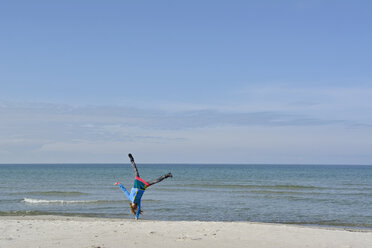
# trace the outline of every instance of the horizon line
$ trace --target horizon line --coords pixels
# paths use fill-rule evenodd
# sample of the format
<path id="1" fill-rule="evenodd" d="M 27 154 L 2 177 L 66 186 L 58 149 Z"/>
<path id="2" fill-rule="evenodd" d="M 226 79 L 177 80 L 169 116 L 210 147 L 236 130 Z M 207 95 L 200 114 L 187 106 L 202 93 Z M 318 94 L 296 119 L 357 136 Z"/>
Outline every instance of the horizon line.
<path id="1" fill-rule="evenodd" d="M 346 164 L 326 163 L 215 163 L 211 162 L 205 163 L 199 163 L 195 162 L 191 163 L 183 162 L 155 162 L 151 163 L 147 162 L 145 163 L 141 163 L 136 162 L 136 164 L 141 165 L 243 165 L 241 166 L 248 165 L 267 165 L 280 166 L 284 165 L 295 166 L 372 166 L 372 164 Z M 129 162 L 125 163 L 115 162 L 109 162 L 105 163 L 101 162 L 94 163 L 86 162 L 66 162 L 68 163 L 60 162 L 53 162 L 49 163 L 45 162 L 39 163 L 34 162 L 32 163 L 0 163 L 0 166 L 7 165 L 115 165 L 126 164 L 124 165 L 130 164 Z"/>

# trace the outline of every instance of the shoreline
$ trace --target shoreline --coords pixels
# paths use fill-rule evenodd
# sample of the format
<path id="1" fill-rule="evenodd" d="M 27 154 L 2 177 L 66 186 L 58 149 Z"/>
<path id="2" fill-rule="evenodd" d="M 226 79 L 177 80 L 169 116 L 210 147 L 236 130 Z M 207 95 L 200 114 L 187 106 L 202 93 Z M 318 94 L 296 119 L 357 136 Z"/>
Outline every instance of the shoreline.
<path id="1" fill-rule="evenodd" d="M 292 223 L 279 223 L 261 222 L 239 221 L 222 221 L 188 220 L 160 220 L 142 219 L 142 218 L 138 221 L 143 222 L 182 222 L 186 222 L 191 223 L 195 222 L 210 223 L 240 223 L 253 224 L 272 225 L 276 225 L 295 226 L 300 227 L 320 229 L 331 230 L 340 230 L 354 232 L 372 232 L 372 228 L 354 226 L 356 227 L 348 226 L 339 226 L 310 224 Z M 135 220 L 132 218 L 108 217 L 76 215 L 63 215 L 53 214 L 47 215 L 40 214 L 42 215 L 18 215 L 0 216 L 0 220 L 4 219 L 19 220 L 65 220 L 67 221 L 73 219 L 80 220 L 89 220 L 114 221 L 126 221 L 130 222 Z"/>
<path id="2" fill-rule="evenodd" d="M 335 225 L 298 223 L 265 222 L 243 221 L 227 221 L 193 220 L 175 220 L 143 219 L 143 216 L 139 221 L 147 221 L 152 222 L 150 221 L 163 222 L 194 222 L 217 223 L 242 223 L 257 224 L 280 225 L 284 225 L 293 226 L 314 228 L 336 230 L 342 230 L 354 232 L 372 232 L 372 227 L 353 226 L 341 225 Z M 73 218 L 91 219 L 108 220 L 113 220 L 131 221 L 133 218 L 115 217 L 110 217 L 90 215 L 88 214 L 84 215 L 74 214 L 60 214 L 52 213 L 50 214 L 44 214 L 26 215 L 28 214 L 22 215 L 0 215 L 0 219 L 7 218 L 11 219 L 19 217 L 23 219 L 48 219 L 49 217 L 66 219 Z"/>
<path id="3" fill-rule="evenodd" d="M 261 248 L 278 247 L 288 248 L 311 247 L 355 247 L 359 248 L 369 247 L 372 242 L 372 230 L 306 226 L 291 224 L 243 222 L 223 222 L 139 220 L 129 219 L 64 216 L 50 215 L 40 216 L 0 216 L 0 247 L 75 247 L 100 248 L 132 246 L 147 247 L 203 247 L 212 246 L 217 248 L 221 247 L 257 247 Z"/>

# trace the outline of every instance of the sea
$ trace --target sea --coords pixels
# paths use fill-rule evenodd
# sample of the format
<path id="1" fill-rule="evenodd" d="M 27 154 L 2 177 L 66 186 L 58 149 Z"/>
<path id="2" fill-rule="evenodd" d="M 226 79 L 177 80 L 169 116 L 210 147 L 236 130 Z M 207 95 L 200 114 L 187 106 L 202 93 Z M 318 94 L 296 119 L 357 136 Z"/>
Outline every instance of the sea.
<path id="1" fill-rule="evenodd" d="M 363 229 L 372 229 L 372 166 L 346 165 L 281 165 L 187 164 L 137 164 L 141 178 L 149 181 L 169 172 L 174 176 L 147 188 L 141 202 L 144 213 L 141 218 L 147 220 L 195 221 L 219 221 L 279 223 Z M 134 217 L 129 213 L 128 201 L 119 187 L 113 184 L 119 180 L 129 191 L 133 184 L 133 172 L 130 164 L 1 164 L 0 168 L 0 216 L 57 215 L 130 219 Z"/>

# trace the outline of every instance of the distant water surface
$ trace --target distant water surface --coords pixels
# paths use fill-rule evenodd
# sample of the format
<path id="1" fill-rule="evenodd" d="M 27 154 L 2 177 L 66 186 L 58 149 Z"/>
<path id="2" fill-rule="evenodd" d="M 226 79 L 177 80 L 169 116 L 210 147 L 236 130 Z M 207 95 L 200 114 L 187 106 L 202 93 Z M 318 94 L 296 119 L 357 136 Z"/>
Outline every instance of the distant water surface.
<path id="1" fill-rule="evenodd" d="M 241 221 L 277 223 L 290 223 L 308 225 L 321 225 L 372 229 L 372 166 L 304 165 L 260 165 L 166 164 L 138 164 L 140 175 L 147 181 L 171 171 L 175 177 L 166 180 L 147 189 L 142 199 L 142 207 L 145 212 L 142 219 L 161 220 Z M 0 215 L 39 215 L 43 214 L 124 218 L 133 218 L 128 211 L 128 202 L 120 189 L 112 184 L 119 180 L 129 191 L 133 183 L 133 173 L 129 164 L 32 164 L 28 165 L 0 165 Z"/>

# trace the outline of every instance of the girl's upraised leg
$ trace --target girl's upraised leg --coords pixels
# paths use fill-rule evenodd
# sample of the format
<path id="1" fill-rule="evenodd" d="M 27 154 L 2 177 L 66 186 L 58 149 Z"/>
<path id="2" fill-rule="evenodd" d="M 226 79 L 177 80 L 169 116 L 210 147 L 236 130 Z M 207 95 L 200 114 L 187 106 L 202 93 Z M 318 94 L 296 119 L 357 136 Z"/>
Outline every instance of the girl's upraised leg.
<path id="1" fill-rule="evenodd" d="M 162 176 L 154 180 L 148 182 L 149 186 L 153 185 L 154 184 L 158 183 L 165 179 L 169 177 L 174 177 L 171 175 L 173 174 L 169 172 L 169 173 Z"/>
<path id="2" fill-rule="evenodd" d="M 133 168 L 134 173 L 135 177 L 140 177 L 138 171 L 138 170 L 134 161 L 134 159 L 132 155 L 132 154 L 129 153 L 128 155 L 130 159 L 132 168 Z"/>

